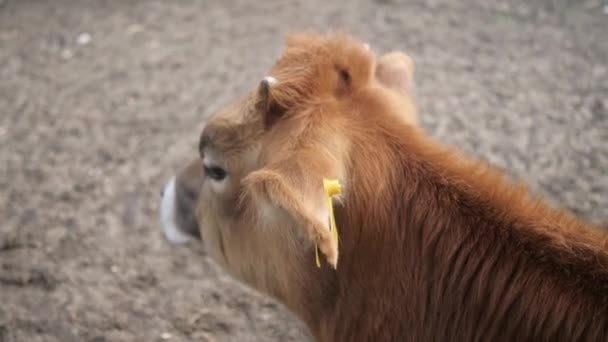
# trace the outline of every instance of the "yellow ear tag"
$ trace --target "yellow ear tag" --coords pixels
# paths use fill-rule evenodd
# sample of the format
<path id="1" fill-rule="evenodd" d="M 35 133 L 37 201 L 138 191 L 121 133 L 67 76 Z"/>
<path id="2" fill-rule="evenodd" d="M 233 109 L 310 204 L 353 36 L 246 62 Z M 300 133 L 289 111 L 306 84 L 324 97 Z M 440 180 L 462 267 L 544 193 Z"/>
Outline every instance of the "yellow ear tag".
<path id="1" fill-rule="evenodd" d="M 333 206 L 332 197 L 341 194 L 341 187 L 338 180 L 333 180 L 323 179 L 323 185 L 327 198 L 329 211 L 330 223 L 330 232 L 332 232 L 333 238 L 338 242 L 338 233 L 337 229 L 333 210 Z M 319 255 L 318 246 L 315 245 L 315 250 L 316 264 L 319 269 L 321 265 Z"/>

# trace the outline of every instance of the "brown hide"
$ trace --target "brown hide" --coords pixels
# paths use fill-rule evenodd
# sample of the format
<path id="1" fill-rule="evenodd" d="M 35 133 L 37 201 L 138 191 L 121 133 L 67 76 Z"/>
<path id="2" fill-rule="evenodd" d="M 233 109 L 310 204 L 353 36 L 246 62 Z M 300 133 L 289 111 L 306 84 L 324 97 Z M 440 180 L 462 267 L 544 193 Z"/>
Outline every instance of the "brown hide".
<path id="1" fill-rule="evenodd" d="M 375 68 L 375 55 L 345 36 L 322 37 L 314 34 L 292 35 L 286 49 L 270 74 L 278 80 L 277 86 L 264 85 L 238 109 L 248 120 L 219 117 L 211 120 L 201 137 L 201 154 L 221 151 L 229 172 L 237 166 L 224 207 L 238 207 L 229 218 L 215 218 L 207 222 L 227 224 L 209 234 L 222 245 L 215 258 L 241 280 L 278 298 L 303 319 L 319 341 L 608 341 L 608 258 L 606 233 L 529 197 L 524 187 L 508 184 L 499 173 L 471 160 L 436 142 L 412 124 L 416 111 L 410 99 L 411 74 L 381 87 L 375 78 L 389 79 L 397 74 L 389 68 Z M 340 231 L 339 254 L 323 221 L 321 178 L 339 178 L 345 191 L 335 206 L 336 220 Z M 314 265 L 314 245 L 300 240 L 299 231 L 320 246 L 331 266 L 325 262 L 319 270 Z M 216 214 L 209 203 L 199 206 L 198 221 Z M 265 227 L 269 216 L 286 217 L 278 229 Z M 259 147 L 247 163 L 240 161 L 251 146 Z M 404 59 L 401 65 L 413 73 L 413 65 Z"/>
<path id="2" fill-rule="evenodd" d="M 352 166 L 352 178 L 366 181 L 351 183 L 350 194 L 337 210 L 337 220 L 342 228 L 340 265 L 336 277 L 335 300 L 329 305 L 336 310 L 326 314 L 319 332 L 319 340 L 326 341 L 606 341 L 608 324 L 608 262 L 605 233 L 528 198 L 523 189 L 506 185 L 499 175 L 445 150 L 415 130 L 387 120 L 369 131 L 386 132 L 380 135 L 358 136 L 357 152 L 368 160 L 366 164 Z"/>

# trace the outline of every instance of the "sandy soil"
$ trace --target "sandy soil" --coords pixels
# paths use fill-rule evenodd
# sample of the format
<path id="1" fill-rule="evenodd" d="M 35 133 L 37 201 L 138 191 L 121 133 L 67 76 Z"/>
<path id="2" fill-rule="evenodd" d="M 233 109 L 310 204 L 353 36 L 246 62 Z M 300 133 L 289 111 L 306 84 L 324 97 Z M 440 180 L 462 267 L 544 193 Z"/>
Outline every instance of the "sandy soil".
<path id="1" fill-rule="evenodd" d="M 157 212 L 160 187 L 176 168 L 196 153 L 197 136 L 207 116 L 254 85 L 278 54 L 285 31 L 300 29 L 345 28 L 370 43 L 376 51 L 407 50 L 417 61 L 417 89 L 423 125 L 431 135 L 506 170 L 512 177 L 529 183 L 533 192 L 594 222 L 608 222 L 608 19 L 598 1 L 581 0 L 496 1 L 475 0 L 349 1 L 347 6 L 320 1 L 221 1 L 0 0 L 0 284 L 0 341 L 304 341 L 310 339 L 302 325 L 280 305 L 236 283 L 207 260 L 200 246 L 178 247 L 167 244 L 160 235 Z"/>

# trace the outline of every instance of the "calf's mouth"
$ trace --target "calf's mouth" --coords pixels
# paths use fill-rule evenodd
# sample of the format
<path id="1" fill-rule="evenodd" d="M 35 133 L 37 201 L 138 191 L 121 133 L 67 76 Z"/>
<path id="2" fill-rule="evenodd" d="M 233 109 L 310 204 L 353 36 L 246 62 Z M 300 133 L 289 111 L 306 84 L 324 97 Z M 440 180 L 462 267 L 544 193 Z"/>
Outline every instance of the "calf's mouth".
<path id="1" fill-rule="evenodd" d="M 201 240 L 200 228 L 196 216 L 196 208 L 200 192 L 200 188 L 202 180 L 200 161 L 195 161 L 167 182 L 161 191 L 160 218 L 163 232 L 166 238 L 173 243 L 182 244 L 195 239 Z"/>

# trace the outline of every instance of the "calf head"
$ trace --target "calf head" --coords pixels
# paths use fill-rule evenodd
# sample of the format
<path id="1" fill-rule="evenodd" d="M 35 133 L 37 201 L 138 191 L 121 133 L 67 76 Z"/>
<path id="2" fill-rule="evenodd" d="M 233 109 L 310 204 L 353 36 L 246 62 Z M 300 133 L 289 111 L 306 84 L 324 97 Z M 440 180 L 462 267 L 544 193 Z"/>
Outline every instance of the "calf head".
<path id="1" fill-rule="evenodd" d="M 161 216 L 165 235 L 170 241 L 181 242 L 196 238 L 203 240 L 211 257 L 239 279 L 260 290 L 274 295 L 292 307 L 299 305 L 301 281 L 306 272 L 331 272 L 338 264 L 338 246 L 329 230 L 328 206 L 322 183 L 323 178 L 337 179 L 342 183 L 344 197 L 349 195 L 349 168 L 358 157 L 349 137 L 358 133 L 352 124 L 367 113 L 356 105 L 359 98 L 375 98 L 389 108 L 386 113 L 402 113 L 398 120 L 413 125 L 418 124 L 410 94 L 414 65 L 406 54 L 396 52 L 377 58 L 365 45 L 344 36 L 320 36 L 313 34 L 298 34 L 288 37 L 284 52 L 269 73 L 252 92 L 236 103 L 219 112 L 208 121 L 200 137 L 199 155 L 166 185 L 162 197 Z M 314 262 L 315 244 L 328 262 L 318 270 Z"/>

